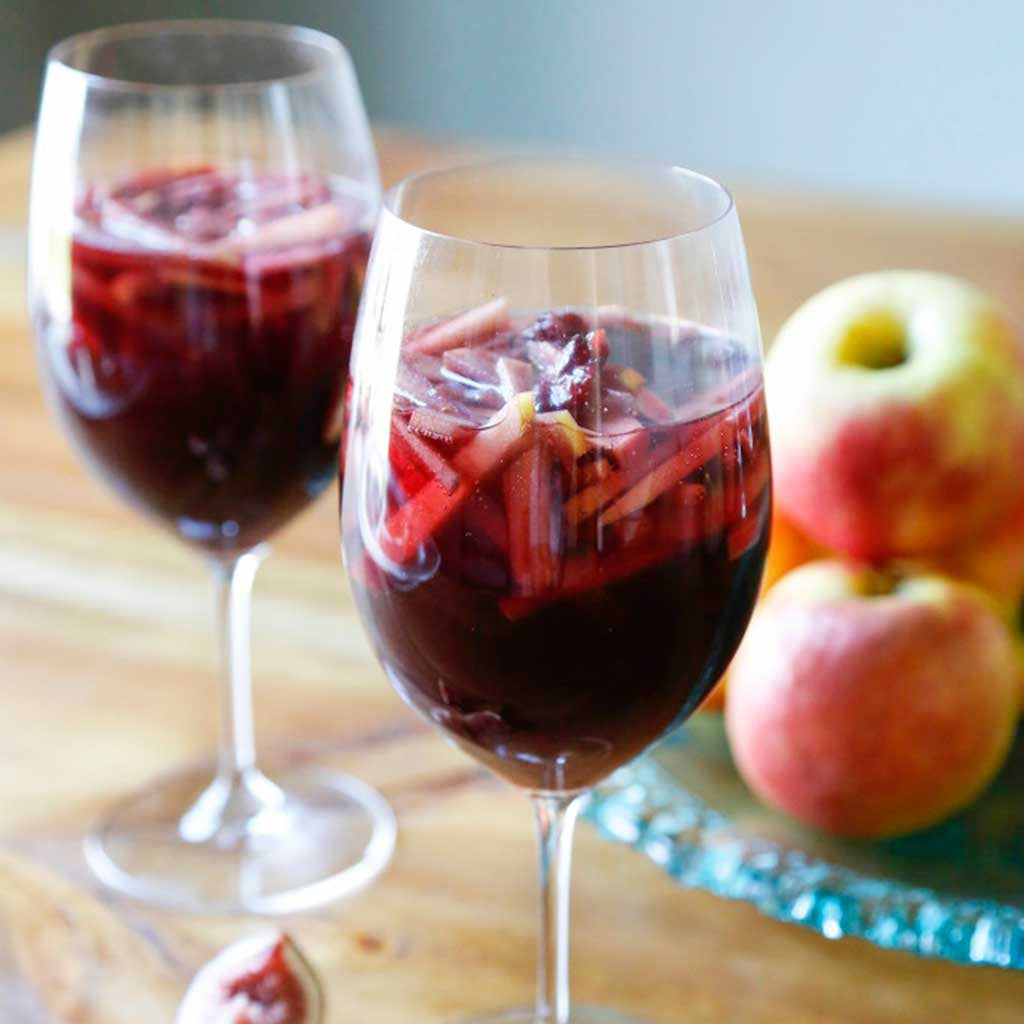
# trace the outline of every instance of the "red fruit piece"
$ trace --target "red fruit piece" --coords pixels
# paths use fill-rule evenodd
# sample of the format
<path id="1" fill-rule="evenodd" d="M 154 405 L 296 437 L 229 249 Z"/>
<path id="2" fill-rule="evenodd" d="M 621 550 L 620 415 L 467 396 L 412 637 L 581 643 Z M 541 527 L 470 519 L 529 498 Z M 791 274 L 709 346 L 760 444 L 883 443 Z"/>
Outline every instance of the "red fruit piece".
<path id="1" fill-rule="evenodd" d="M 415 433 L 434 442 L 451 447 L 460 444 L 469 438 L 473 432 L 472 426 L 455 417 L 434 409 L 426 408 L 417 408 L 412 412 L 409 422 L 410 429 Z"/>
<path id="2" fill-rule="evenodd" d="M 723 483 L 725 506 L 725 514 L 727 521 L 735 521 L 749 515 L 756 506 L 762 493 L 769 482 L 770 466 L 766 452 L 756 453 L 753 459 L 746 457 L 742 463 L 734 463 L 729 469 Z"/>
<path id="3" fill-rule="evenodd" d="M 624 461 L 618 469 L 606 474 L 603 479 L 576 493 L 566 502 L 565 513 L 570 523 L 579 523 L 588 518 L 617 496 L 623 493 L 647 472 L 679 451 L 677 440 L 670 437 L 651 448 L 646 459 L 633 459 Z"/>
<path id="4" fill-rule="evenodd" d="M 602 328 L 597 328 L 587 334 L 586 339 L 590 352 L 592 358 L 603 364 L 607 360 L 609 353 L 609 345 L 607 340 L 606 331 Z"/>
<path id="5" fill-rule="evenodd" d="M 633 459 L 603 481 L 577 493 L 566 504 L 566 514 L 571 522 L 580 522 L 604 507 L 609 502 L 613 503 L 601 516 L 602 523 L 606 524 L 644 507 L 714 457 L 727 449 L 729 434 L 735 434 L 737 419 L 748 414 L 749 404 L 712 419 L 699 426 L 694 437 L 695 424 L 686 424 L 684 434 L 672 433 L 651 450 L 647 460 Z M 649 471 L 643 479 L 638 478 L 646 467 Z M 684 449 L 679 449 L 683 438 L 687 438 Z"/>
<path id="6" fill-rule="evenodd" d="M 404 563 L 411 560 L 425 540 L 437 531 L 455 512 L 471 493 L 471 486 L 465 481 L 460 482 L 453 492 L 448 492 L 438 480 L 432 478 L 419 491 L 391 514 L 385 522 L 379 541 L 382 552 L 395 563 Z"/>
<path id="7" fill-rule="evenodd" d="M 635 369 L 614 364 L 607 364 L 602 371 L 602 381 L 607 388 L 619 390 L 634 395 L 642 389 L 646 383 L 646 378 Z"/>
<path id="8" fill-rule="evenodd" d="M 190 985 L 176 1017 L 177 1024 L 306 1024 L 321 1024 L 323 1017 L 323 996 L 315 972 L 288 935 L 258 935 L 231 945 L 198 972 Z"/>
<path id="9" fill-rule="evenodd" d="M 655 423 L 667 423 L 677 417 L 672 408 L 652 390 L 646 387 L 642 387 L 635 393 L 634 406 L 635 410 L 638 414 Z"/>
<path id="10" fill-rule="evenodd" d="M 688 453 L 684 452 L 660 465 L 614 502 L 599 516 L 599 525 L 608 526 L 624 517 L 641 510 L 672 488 L 677 487 L 683 504 L 696 504 L 705 497 L 705 488 L 699 483 L 684 483 L 682 479 L 692 471 L 693 465 Z"/>
<path id="11" fill-rule="evenodd" d="M 755 545 L 760 537 L 762 526 L 762 518 L 758 515 L 750 515 L 749 517 L 741 521 L 731 528 L 727 537 L 727 548 L 730 559 L 735 560 Z"/>
<path id="12" fill-rule="evenodd" d="M 635 398 L 630 392 L 611 388 L 604 387 L 601 394 L 601 412 L 606 424 L 608 418 L 631 416 L 635 408 Z M 602 430 L 608 430 L 607 425 L 603 425 Z"/>
<path id="13" fill-rule="evenodd" d="M 508 527 L 503 506 L 486 492 L 476 492 L 466 504 L 464 519 L 466 530 L 476 541 L 484 540 L 502 552 L 507 553 L 509 548 Z"/>
<path id="14" fill-rule="evenodd" d="M 529 441 L 533 417 L 532 396 L 525 394 L 508 403 L 499 415 L 474 433 L 472 438 L 456 453 L 451 466 L 461 479 L 453 491 L 449 491 L 437 478 L 431 479 L 411 498 L 394 511 L 387 519 L 380 538 L 380 547 L 387 557 L 398 563 L 409 561 L 425 541 L 446 523 L 471 493 L 473 485 L 503 467 L 523 449 Z"/>
<path id="15" fill-rule="evenodd" d="M 169 262 L 156 268 L 159 278 L 163 281 L 181 288 L 203 290 L 239 296 L 247 296 L 252 286 L 251 282 L 243 271 L 235 265 L 222 262 L 200 261 L 184 261 L 179 263 Z"/>
<path id="16" fill-rule="evenodd" d="M 586 553 L 568 557 L 562 562 L 560 583 L 556 590 L 550 591 L 542 596 L 510 595 L 499 601 L 499 607 L 504 617 L 513 621 L 523 618 L 539 608 L 555 602 L 595 591 L 628 578 L 678 553 L 680 547 L 676 544 L 671 546 L 646 545 L 627 548 L 609 553 L 590 549 Z"/>
<path id="17" fill-rule="evenodd" d="M 538 413 L 535 417 L 537 427 L 542 433 L 545 440 L 551 447 L 569 479 L 573 478 L 577 460 L 588 452 L 590 445 L 586 434 L 568 411 L 561 410 L 553 412 Z"/>
<path id="18" fill-rule="evenodd" d="M 447 403 L 433 383 L 419 369 L 408 363 L 402 362 L 399 367 L 396 379 L 395 390 L 397 395 L 417 406 L 422 406 L 442 410 Z"/>
<path id="19" fill-rule="evenodd" d="M 247 973 L 225 985 L 228 998 L 243 997 L 248 1007 L 240 1012 L 239 1020 L 259 1024 L 281 1024 L 306 1021 L 307 1012 L 307 997 L 301 985 L 290 969 L 285 959 L 283 940 L 273 948 L 266 960 Z"/>
<path id="20" fill-rule="evenodd" d="M 586 366 L 593 361 L 593 355 L 587 339 L 581 334 L 576 334 L 570 338 L 562 348 L 554 368 L 555 376 L 563 376 L 578 368 Z"/>
<path id="21" fill-rule="evenodd" d="M 532 394 L 520 394 L 506 404 L 498 414 L 479 429 L 453 459 L 453 466 L 460 475 L 475 481 L 481 480 L 507 462 L 525 445 L 534 416 Z"/>
<path id="22" fill-rule="evenodd" d="M 508 356 L 498 357 L 495 367 L 500 387 L 507 400 L 519 393 L 531 391 L 535 384 L 536 374 L 534 367 L 528 362 Z"/>
<path id="23" fill-rule="evenodd" d="M 557 586 L 560 566 L 561 512 L 554 492 L 555 486 L 554 466 L 551 451 L 546 445 L 535 445 L 519 455 L 505 471 L 502 479 L 509 544 L 509 564 L 512 575 L 524 596 L 540 593 Z"/>
<path id="24" fill-rule="evenodd" d="M 435 450 L 425 441 L 410 430 L 408 426 L 398 419 L 393 419 L 392 445 L 406 450 L 402 453 L 411 455 L 426 471 L 440 483 L 449 494 L 455 490 L 459 482 L 459 476 L 442 455 Z"/>
<path id="25" fill-rule="evenodd" d="M 442 358 L 443 366 L 448 373 L 478 385 L 496 385 L 500 382 L 496 364 L 496 358 L 493 353 L 484 350 L 467 347 L 460 347 L 444 351 Z"/>
<path id="26" fill-rule="evenodd" d="M 586 323 L 579 314 L 570 312 L 560 313 L 546 312 L 537 317 L 535 321 L 522 332 L 524 337 L 531 340 L 561 343 L 567 341 L 576 335 L 583 335 L 587 329 Z"/>
<path id="27" fill-rule="evenodd" d="M 453 348 L 473 346 L 492 339 L 507 329 L 509 324 L 507 299 L 499 298 L 490 302 L 458 314 L 440 322 L 426 326 L 410 334 L 406 344 L 407 352 L 425 354 L 440 354 Z"/>
<path id="28" fill-rule="evenodd" d="M 650 434 L 635 417 L 627 415 L 616 415 L 605 418 L 602 423 L 602 430 L 595 445 L 600 455 L 610 461 L 615 468 L 619 468 L 638 459 L 649 446 Z"/>
<path id="29" fill-rule="evenodd" d="M 227 240 L 218 243 L 209 250 L 217 256 L 226 259 L 236 259 L 252 251 L 262 249 L 278 249 L 342 235 L 348 228 L 346 217 L 342 210 L 334 203 L 325 202 L 310 209 L 261 223 L 252 231 L 244 235 L 236 235 Z"/>
<path id="30" fill-rule="evenodd" d="M 543 373 L 553 373 L 558 362 L 561 351 L 558 346 L 550 342 L 541 340 L 530 340 L 526 342 L 525 351 L 529 360 L 537 370 Z"/>

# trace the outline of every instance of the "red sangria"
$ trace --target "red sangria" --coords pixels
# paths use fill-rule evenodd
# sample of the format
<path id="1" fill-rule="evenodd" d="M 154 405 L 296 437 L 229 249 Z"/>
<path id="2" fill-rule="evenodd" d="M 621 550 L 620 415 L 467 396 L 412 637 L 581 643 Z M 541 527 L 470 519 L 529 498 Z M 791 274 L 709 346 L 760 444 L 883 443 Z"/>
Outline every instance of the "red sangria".
<path id="1" fill-rule="evenodd" d="M 364 783 L 301 757 L 269 778 L 257 767 L 249 651 L 251 589 L 269 537 L 320 494 L 335 475 L 354 324 L 381 196 L 375 154 L 351 60 L 337 39 L 314 30 L 252 21 L 193 20 L 126 24 L 88 32 L 57 43 L 48 57 L 33 161 L 28 233 L 29 302 L 47 396 L 76 449 L 104 481 L 200 555 L 211 572 L 221 662 L 220 729 L 216 774 L 203 761 L 124 796 L 85 839 L 86 861 L 105 885 L 132 898 L 182 910 L 288 913 L 323 904 L 367 883 L 387 862 L 394 844 L 396 820 L 383 798 Z"/>
<path id="2" fill-rule="evenodd" d="M 677 167 L 534 156 L 443 169 L 405 179 L 385 197 L 354 344 L 341 534 L 347 573 L 378 658 L 398 693 L 473 757 L 529 794 L 536 818 L 540 895 L 537 991 L 533 1006 L 485 1012 L 473 1024 L 627 1024 L 627 1018 L 607 1010 L 571 1006 L 568 933 L 572 835 L 584 792 L 685 719 L 706 694 L 736 649 L 758 594 L 772 499 L 759 330 L 738 219 L 729 192 L 707 177 Z"/>
<path id="3" fill-rule="evenodd" d="M 59 406 L 75 440 L 100 472 L 126 496 L 195 545 L 212 552 L 244 551 L 265 538 L 321 492 L 333 476 L 351 341 L 368 252 L 371 206 L 314 175 L 238 175 L 208 165 L 139 173 L 110 187 L 89 186 L 78 204 L 76 229 L 71 245 L 70 330 L 45 339 Z"/>
<path id="4" fill-rule="evenodd" d="M 741 345 L 718 331 L 599 309 L 594 316 L 570 310 L 512 319 L 501 300 L 411 332 L 401 348 L 379 503 L 368 490 L 344 539 L 356 597 L 388 675 L 405 698 L 500 775 L 534 791 L 585 789 L 636 755 L 698 706 L 738 646 L 758 590 L 770 515 L 769 456 L 760 370 Z"/>

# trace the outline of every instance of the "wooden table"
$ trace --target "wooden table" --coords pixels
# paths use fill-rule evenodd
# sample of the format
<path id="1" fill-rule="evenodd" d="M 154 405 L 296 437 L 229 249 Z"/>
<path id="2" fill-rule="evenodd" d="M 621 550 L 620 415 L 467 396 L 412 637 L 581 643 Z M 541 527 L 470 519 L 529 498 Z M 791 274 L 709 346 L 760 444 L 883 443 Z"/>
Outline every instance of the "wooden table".
<path id="1" fill-rule="evenodd" d="M 0 757 L 0 963 L 15 959 L 34 994 L 0 977 L 0 1021 L 32 1019 L 16 1000 L 40 1001 L 61 1024 L 137 1024 L 168 1021 L 194 967 L 254 923 L 158 914 L 99 892 L 81 863 L 80 836 L 111 802 L 157 773 L 209 754 L 215 741 L 214 654 L 204 570 L 183 548 L 124 507 L 83 469 L 43 408 L 25 316 L 23 254 L 29 138 L 23 133 L 0 141 L 0 395 Z M 414 719 L 395 697 L 371 657 L 343 580 L 332 494 L 283 533 L 256 586 L 258 729 L 267 760 L 287 763 L 316 751 L 378 785 L 397 807 L 401 832 L 395 862 L 380 883 L 346 903 L 290 923 L 328 981 L 331 1024 L 431 1024 L 468 1011 L 530 1000 L 534 960 L 534 867 L 531 823 L 525 799 L 489 778 Z M 832 943 L 801 929 L 765 920 L 751 907 L 679 889 L 646 860 L 581 828 L 575 879 L 574 987 L 580 1001 L 620 1006 L 659 1022 L 992 1024 L 1018 1019 L 1024 1000 L 1024 974 L 961 967 L 885 952 L 853 939 Z M 1024 224 L 944 215 L 897 212 L 809 197 L 784 197 L 740 189 L 739 200 L 766 337 L 801 299 L 828 282 L 857 271 L 896 266 L 939 268 L 976 279 L 1024 315 Z M 387 137 L 380 142 L 387 180 L 436 158 L 433 148 Z"/>

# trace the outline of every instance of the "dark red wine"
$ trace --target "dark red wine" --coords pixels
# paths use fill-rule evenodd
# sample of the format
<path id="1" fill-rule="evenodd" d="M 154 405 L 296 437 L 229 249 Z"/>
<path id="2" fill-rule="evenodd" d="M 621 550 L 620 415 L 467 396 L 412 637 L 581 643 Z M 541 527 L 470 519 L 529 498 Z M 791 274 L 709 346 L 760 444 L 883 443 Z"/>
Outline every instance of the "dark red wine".
<path id="1" fill-rule="evenodd" d="M 244 178 L 207 167 L 140 174 L 110 189 L 90 188 L 81 201 L 71 249 L 70 324 L 44 330 L 44 352 L 59 406 L 74 438 L 93 464 L 119 491 L 193 544 L 213 552 L 241 551 L 264 539 L 324 489 L 334 473 L 351 339 L 369 248 L 370 203 L 343 195 L 326 180 L 310 176 Z"/>
<path id="2" fill-rule="evenodd" d="M 385 502 L 379 515 L 368 514 L 366 502 L 344 537 L 356 598 L 387 672 L 404 697 L 496 772 L 534 790 L 575 790 L 592 784 L 639 753 L 698 705 L 723 671 L 740 640 L 758 592 L 770 515 L 769 455 L 760 374 L 738 344 L 718 333 L 607 315 L 598 328 L 576 313 L 546 314 L 529 323 L 509 321 L 497 303 L 415 332 L 405 341 L 392 414 Z M 677 384 L 659 393 L 647 382 L 659 376 Z"/>

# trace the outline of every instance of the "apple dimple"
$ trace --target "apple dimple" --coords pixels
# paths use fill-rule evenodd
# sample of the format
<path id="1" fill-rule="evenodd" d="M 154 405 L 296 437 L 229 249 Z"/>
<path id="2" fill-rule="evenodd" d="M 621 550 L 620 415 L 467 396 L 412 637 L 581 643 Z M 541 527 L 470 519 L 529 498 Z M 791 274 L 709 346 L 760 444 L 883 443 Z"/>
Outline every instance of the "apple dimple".
<path id="1" fill-rule="evenodd" d="M 778 501 L 784 513 L 818 543 L 857 558 L 873 560 L 926 555 L 968 542 L 996 524 L 1001 514 L 1024 498 L 1024 479 L 1018 470 L 1024 457 L 1024 339 L 991 299 L 964 281 L 928 272 L 893 271 L 864 275 L 840 282 L 808 300 L 781 328 L 768 360 L 767 372 Z"/>
<path id="2" fill-rule="evenodd" d="M 870 370 L 882 370 L 894 368 L 907 362 L 911 353 L 911 346 L 904 321 L 891 310 L 877 309 L 859 317 L 847 327 L 839 343 L 837 357 L 842 364 Z"/>

